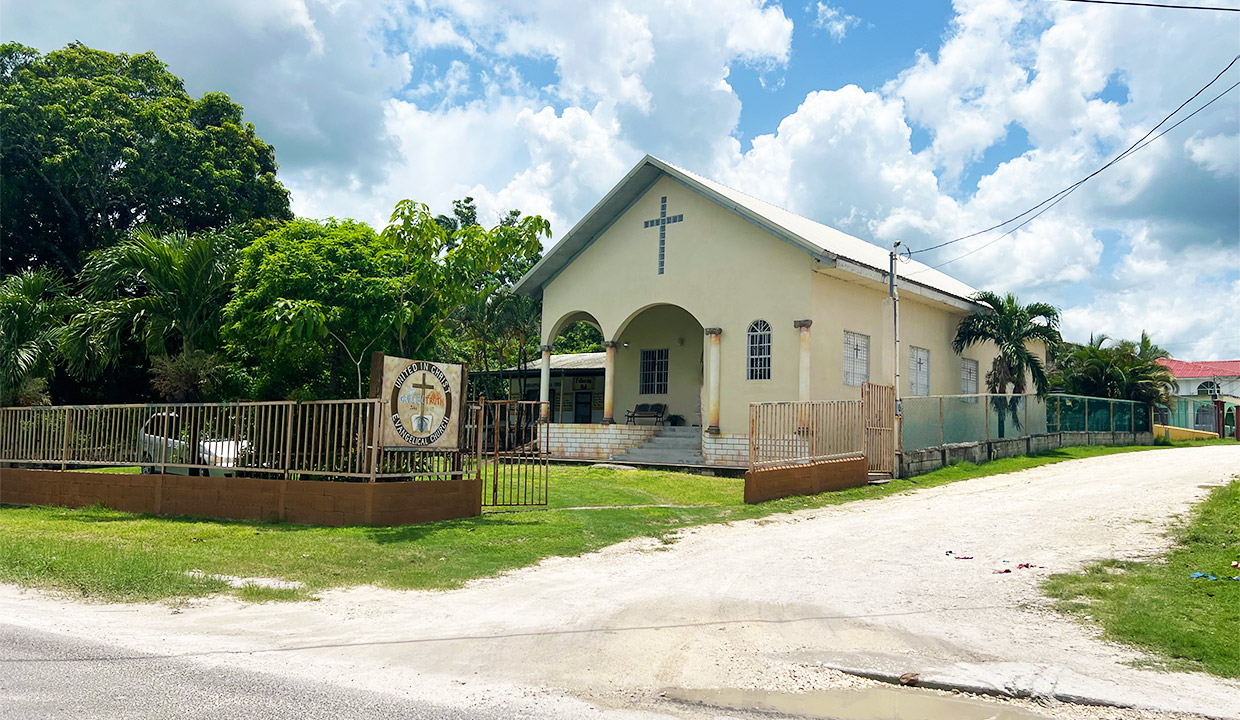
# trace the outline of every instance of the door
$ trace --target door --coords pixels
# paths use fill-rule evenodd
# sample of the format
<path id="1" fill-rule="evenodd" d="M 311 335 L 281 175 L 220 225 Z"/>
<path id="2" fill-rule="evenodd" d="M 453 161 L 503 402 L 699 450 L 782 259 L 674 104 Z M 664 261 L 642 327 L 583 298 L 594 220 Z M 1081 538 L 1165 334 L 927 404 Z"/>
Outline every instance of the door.
<path id="1" fill-rule="evenodd" d="M 592 406 L 593 392 L 576 392 L 574 396 L 574 423 L 583 424 L 590 423 L 592 419 Z"/>

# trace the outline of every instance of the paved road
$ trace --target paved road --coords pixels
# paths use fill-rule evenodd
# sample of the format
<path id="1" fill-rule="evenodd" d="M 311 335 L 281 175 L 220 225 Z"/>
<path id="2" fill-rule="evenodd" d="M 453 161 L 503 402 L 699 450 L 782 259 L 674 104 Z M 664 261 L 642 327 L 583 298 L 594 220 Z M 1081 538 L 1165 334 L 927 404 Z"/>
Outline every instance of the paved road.
<path id="1" fill-rule="evenodd" d="M 946 485 L 882 499 L 686 531 L 675 545 L 640 539 L 579 558 L 560 558 L 450 592 L 402 592 L 360 588 L 324 593 L 318 602 L 247 605 L 228 598 L 197 601 L 175 611 L 168 606 L 89 606 L 0 586 L 0 619 L 22 627 L 88 636 L 110 645 L 298 680 L 326 677 L 347 687 L 468 709 L 514 699 L 537 716 L 612 714 L 595 706 L 663 711 L 649 704 L 665 688 L 750 688 L 785 692 L 834 687 L 849 680 L 828 666 L 948 677 L 1040 694 L 1081 695 L 1149 707 L 1223 717 L 1240 717 L 1240 684 L 1199 674 L 1160 672 L 1133 667 L 1150 659 L 1140 652 L 1103 641 L 1096 629 L 1054 612 L 1038 588 L 1049 573 L 1073 571 L 1096 559 L 1156 556 L 1169 546 L 1165 530 L 1172 518 L 1240 471 L 1240 446 L 1216 446 L 1112 455 Z M 583 700 L 577 707 L 558 704 L 565 694 Z"/>
<path id="2" fill-rule="evenodd" d="M 271 718 L 297 718 L 301 720 L 395 719 L 434 720 L 499 719 L 531 715 L 502 705 L 459 709 L 309 681 L 223 667 L 205 667 L 187 659 L 171 659 L 0 623 L 0 717 L 5 720 L 126 719 L 265 720 Z"/>

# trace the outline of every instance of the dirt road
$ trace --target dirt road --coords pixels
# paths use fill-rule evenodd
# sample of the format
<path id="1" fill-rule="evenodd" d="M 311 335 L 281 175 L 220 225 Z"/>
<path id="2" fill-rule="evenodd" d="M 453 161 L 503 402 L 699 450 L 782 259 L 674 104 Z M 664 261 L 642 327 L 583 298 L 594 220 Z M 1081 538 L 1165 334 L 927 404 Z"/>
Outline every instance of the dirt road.
<path id="1" fill-rule="evenodd" d="M 144 652 L 191 657 L 197 662 L 303 677 L 329 678 L 348 687 L 443 699 L 446 692 L 467 703 L 498 695 L 534 697 L 551 691 L 612 708 L 642 707 L 668 688 L 810 689 L 850 681 L 827 666 L 940 675 L 1049 695 L 1075 695 L 1209 716 L 1240 717 L 1240 684 L 1197 674 L 1155 672 L 1131 666 L 1141 653 L 1104 642 L 1091 629 L 1053 612 L 1037 589 L 1043 577 L 1107 557 L 1149 557 L 1166 548 L 1165 529 L 1171 518 L 1240 471 L 1240 447 L 1219 446 L 1113 455 L 958 483 L 891 497 L 754 521 L 688 530 L 677 543 L 630 542 L 581 558 L 559 559 L 450 592 L 397 592 L 366 588 L 330 592 L 314 603 L 247 605 L 221 598 L 180 607 L 80 605 L 0 586 L 0 618 L 36 630 L 79 634 Z"/>

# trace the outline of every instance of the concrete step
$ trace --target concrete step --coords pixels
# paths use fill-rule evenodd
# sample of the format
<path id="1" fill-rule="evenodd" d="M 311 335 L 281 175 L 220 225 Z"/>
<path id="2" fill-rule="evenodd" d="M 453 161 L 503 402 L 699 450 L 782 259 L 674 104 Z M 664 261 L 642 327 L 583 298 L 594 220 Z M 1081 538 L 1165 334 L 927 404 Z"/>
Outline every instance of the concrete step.
<path id="1" fill-rule="evenodd" d="M 699 454 L 662 451 L 635 451 L 631 450 L 620 454 L 612 455 L 611 459 L 619 462 L 630 461 L 652 463 L 695 465 L 704 464 L 704 458 Z"/>
<path id="2" fill-rule="evenodd" d="M 701 440 L 697 438 L 656 438 L 643 444 L 642 447 L 675 448 L 701 448 Z"/>

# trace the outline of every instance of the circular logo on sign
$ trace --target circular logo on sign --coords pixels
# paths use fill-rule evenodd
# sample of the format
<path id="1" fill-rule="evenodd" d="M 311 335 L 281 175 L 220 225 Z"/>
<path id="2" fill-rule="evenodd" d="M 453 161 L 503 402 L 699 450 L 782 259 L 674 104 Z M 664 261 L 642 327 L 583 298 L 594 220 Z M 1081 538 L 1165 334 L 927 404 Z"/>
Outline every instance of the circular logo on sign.
<path id="1" fill-rule="evenodd" d="M 391 420 L 398 435 L 409 444 L 417 446 L 431 445 L 439 441 L 447 429 L 451 418 L 452 400 L 449 379 L 439 366 L 429 362 L 419 361 L 410 364 L 396 376 L 390 399 Z"/>

